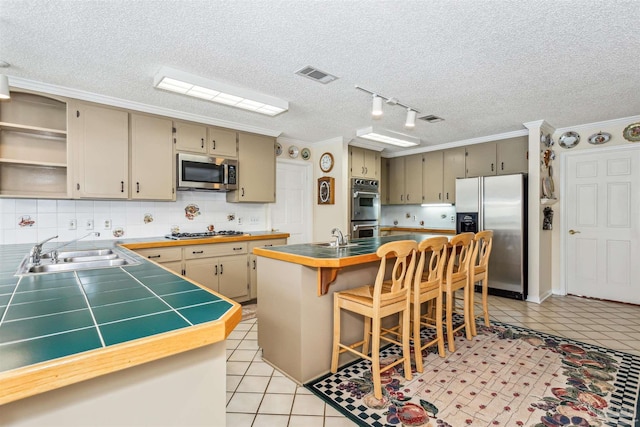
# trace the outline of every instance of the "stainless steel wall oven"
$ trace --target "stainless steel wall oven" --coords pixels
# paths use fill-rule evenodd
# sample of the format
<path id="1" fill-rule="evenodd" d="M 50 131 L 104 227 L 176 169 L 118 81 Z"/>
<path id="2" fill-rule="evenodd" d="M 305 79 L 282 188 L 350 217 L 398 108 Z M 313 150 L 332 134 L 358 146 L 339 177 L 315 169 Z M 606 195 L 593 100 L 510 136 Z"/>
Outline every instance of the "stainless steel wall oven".
<path id="1" fill-rule="evenodd" d="M 353 238 L 378 236 L 378 232 L 380 212 L 379 182 L 375 180 L 357 178 L 353 178 L 351 182 L 351 204 L 350 208 L 351 222 L 351 237 Z"/>

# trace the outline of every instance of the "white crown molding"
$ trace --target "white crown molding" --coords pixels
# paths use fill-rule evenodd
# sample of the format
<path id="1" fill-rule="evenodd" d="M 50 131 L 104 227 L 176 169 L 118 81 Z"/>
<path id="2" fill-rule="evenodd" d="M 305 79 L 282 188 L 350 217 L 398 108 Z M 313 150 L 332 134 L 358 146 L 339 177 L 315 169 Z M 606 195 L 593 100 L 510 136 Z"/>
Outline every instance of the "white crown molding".
<path id="1" fill-rule="evenodd" d="M 311 142 L 297 139 L 286 137 L 279 136 L 278 138 L 277 136 L 277 142 L 279 142 L 288 145 L 312 145 L 315 143 Z"/>
<path id="2" fill-rule="evenodd" d="M 591 128 L 602 128 L 614 126 L 625 126 L 630 124 L 636 122 L 640 121 L 640 115 L 634 115 L 636 116 L 631 116 L 603 121 L 576 125 L 567 127 L 557 128 L 555 132 L 564 132 L 572 130 L 576 131 L 577 130 Z"/>
<path id="3" fill-rule="evenodd" d="M 379 144 L 363 142 L 357 139 L 354 139 L 349 142 L 349 145 L 371 150 L 381 152 L 383 151 L 385 147 L 381 147 Z"/>
<path id="4" fill-rule="evenodd" d="M 390 158 L 423 153 L 458 147 L 490 142 L 512 138 L 523 136 L 527 136 L 530 132 L 526 129 L 521 129 L 523 130 L 512 131 L 499 134 L 485 136 L 452 142 L 430 147 L 422 147 L 409 150 L 405 150 L 399 153 L 398 152 L 390 153 L 385 157 Z"/>
<path id="5" fill-rule="evenodd" d="M 245 124 L 222 120 L 190 113 L 150 105 L 76 89 L 64 87 L 17 77 L 10 76 L 10 83 L 11 87 L 24 89 L 91 102 L 152 114 L 160 115 L 178 119 L 192 121 L 232 129 L 275 137 L 279 136 L 283 132 L 276 130 L 263 128 Z"/>

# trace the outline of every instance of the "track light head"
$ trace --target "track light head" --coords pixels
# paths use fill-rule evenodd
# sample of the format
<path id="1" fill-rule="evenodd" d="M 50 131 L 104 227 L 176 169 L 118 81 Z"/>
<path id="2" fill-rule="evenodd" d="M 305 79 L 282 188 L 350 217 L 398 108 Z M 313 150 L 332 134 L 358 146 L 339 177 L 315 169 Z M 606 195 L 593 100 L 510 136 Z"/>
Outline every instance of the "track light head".
<path id="1" fill-rule="evenodd" d="M 413 129 L 415 126 L 416 115 L 416 111 L 409 108 L 407 110 L 407 115 L 405 125 L 406 128 Z"/>
<path id="2" fill-rule="evenodd" d="M 375 118 L 379 118 L 383 115 L 382 104 L 382 98 L 375 94 L 373 95 L 372 110 L 372 116 Z"/>

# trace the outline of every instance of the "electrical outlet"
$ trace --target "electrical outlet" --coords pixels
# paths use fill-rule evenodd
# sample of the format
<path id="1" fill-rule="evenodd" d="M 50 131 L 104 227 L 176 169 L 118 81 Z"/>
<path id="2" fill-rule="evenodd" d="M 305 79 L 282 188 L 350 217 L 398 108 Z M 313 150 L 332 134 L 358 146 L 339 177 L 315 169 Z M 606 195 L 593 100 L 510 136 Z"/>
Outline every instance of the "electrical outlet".
<path id="1" fill-rule="evenodd" d="M 243 221 L 243 218 L 242 217 L 238 217 L 238 224 L 241 225 L 242 225 Z"/>
<path id="2" fill-rule="evenodd" d="M 76 230 L 77 228 L 77 223 L 76 219 L 70 219 L 68 223 L 68 229 L 71 230 Z"/>
<path id="3" fill-rule="evenodd" d="M 94 226 L 94 220 L 92 219 L 87 219 L 86 224 L 86 230 L 93 230 Z"/>
<path id="4" fill-rule="evenodd" d="M 109 219 L 105 219 L 103 228 L 106 230 L 112 229 L 111 228 L 111 220 Z"/>
<path id="5" fill-rule="evenodd" d="M 452 215 L 450 219 L 451 219 L 451 222 L 455 222 L 455 216 Z"/>

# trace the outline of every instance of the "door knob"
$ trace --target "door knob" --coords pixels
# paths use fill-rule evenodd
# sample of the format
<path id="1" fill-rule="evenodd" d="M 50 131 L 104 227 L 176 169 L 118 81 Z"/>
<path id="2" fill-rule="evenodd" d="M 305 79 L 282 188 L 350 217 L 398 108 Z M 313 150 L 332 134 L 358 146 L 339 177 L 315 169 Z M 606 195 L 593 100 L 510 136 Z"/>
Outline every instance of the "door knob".
<path id="1" fill-rule="evenodd" d="M 574 234 L 580 233 L 580 231 L 576 231 L 572 229 L 570 231 L 569 229 L 569 234 L 573 235 Z"/>

